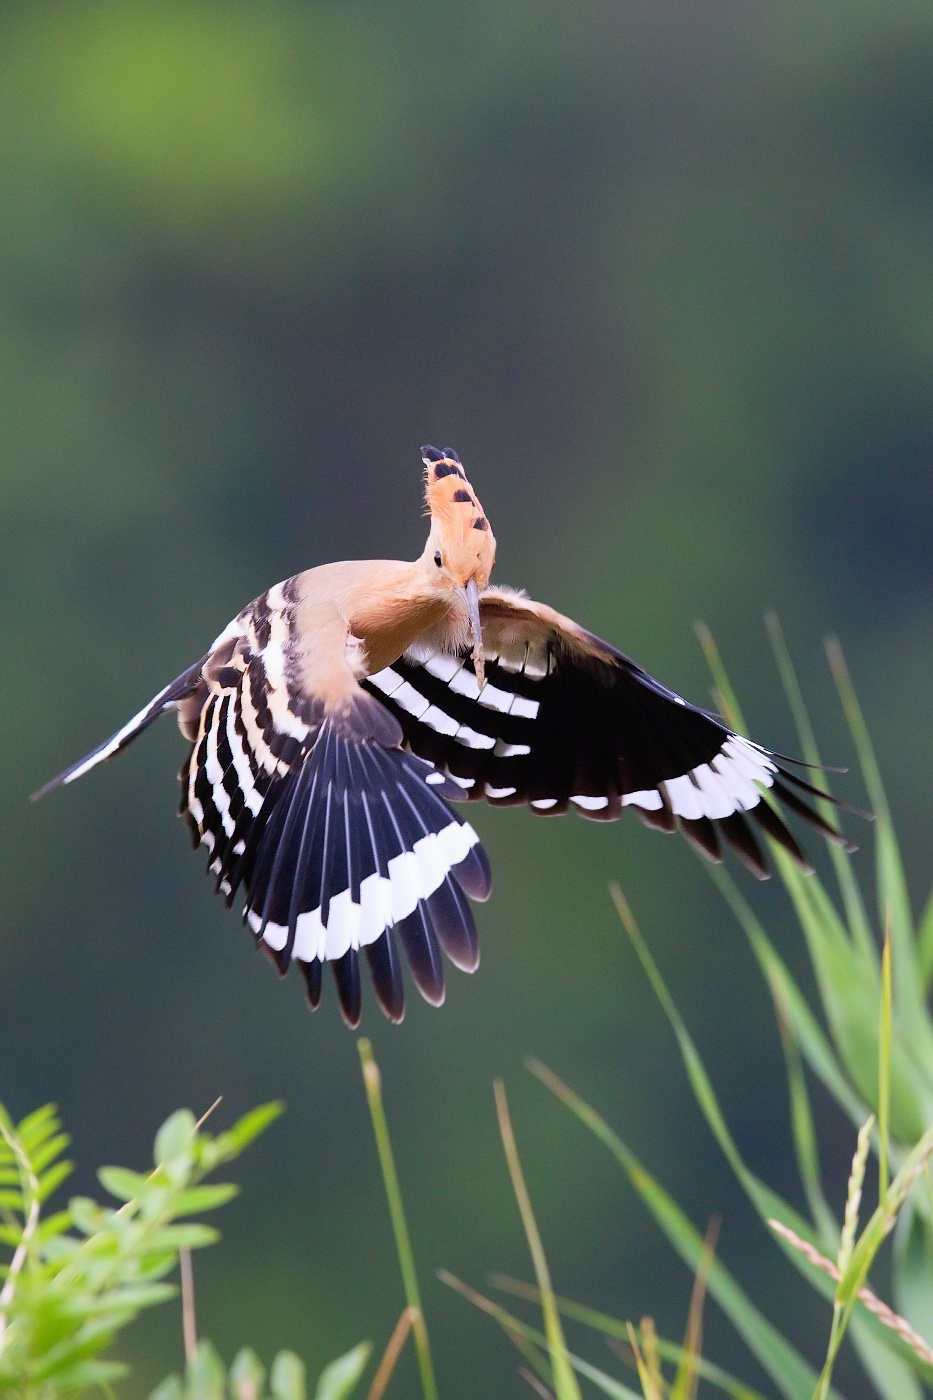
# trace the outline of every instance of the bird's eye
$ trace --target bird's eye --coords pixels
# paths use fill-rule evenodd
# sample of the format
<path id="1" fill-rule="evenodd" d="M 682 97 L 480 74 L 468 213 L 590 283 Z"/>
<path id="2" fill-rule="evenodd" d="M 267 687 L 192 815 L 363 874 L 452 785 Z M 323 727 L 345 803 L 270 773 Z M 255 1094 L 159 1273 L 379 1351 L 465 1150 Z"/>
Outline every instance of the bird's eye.
<path id="1" fill-rule="evenodd" d="M 438 568 L 442 568 L 442 557 L 440 551 L 436 551 L 434 556 L 434 560 L 435 564 Z"/>

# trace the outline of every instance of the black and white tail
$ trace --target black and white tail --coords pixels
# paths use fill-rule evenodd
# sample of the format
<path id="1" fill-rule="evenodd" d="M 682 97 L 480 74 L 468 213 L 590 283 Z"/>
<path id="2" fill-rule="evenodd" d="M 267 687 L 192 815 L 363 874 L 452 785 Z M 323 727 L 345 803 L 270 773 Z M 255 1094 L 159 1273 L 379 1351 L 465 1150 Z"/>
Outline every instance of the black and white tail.
<path id="1" fill-rule="evenodd" d="M 440 1005 L 445 991 L 442 950 L 456 967 L 472 972 L 480 961 L 476 929 L 466 896 L 485 901 L 491 890 L 490 866 L 473 828 L 452 811 L 444 799 L 463 797 L 460 789 L 428 763 L 411 754 L 346 734 L 335 721 L 323 720 L 284 775 L 265 771 L 245 741 L 239 710 L 240 690 L 212 696 L 203 711 L 200 733 L 182 776 L 182 804 L 197 843 L 207 845 L 218 887 L 230 903 L 241 886 L 246 892 L 244 917 L 283 975 L 294 960 L 303 972 L 310 1006 L 320 1003 L 323 962 L 332 964 L 342 1015 L 354 1027 L 361 1016 L 360 954 L 368 961 L 377 997 L 388 1017 L 399 1022 L 405 1011 L 400 949 L 406 955 L 416 987 L 431 1004 Z"/>

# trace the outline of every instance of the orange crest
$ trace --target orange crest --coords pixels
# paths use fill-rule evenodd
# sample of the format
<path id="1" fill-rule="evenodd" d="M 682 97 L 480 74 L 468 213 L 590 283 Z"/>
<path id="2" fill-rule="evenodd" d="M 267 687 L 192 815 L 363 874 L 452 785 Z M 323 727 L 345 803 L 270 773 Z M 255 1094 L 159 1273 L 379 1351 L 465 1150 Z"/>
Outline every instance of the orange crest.
<path id="1" fill-rule="evenodd" d="M 445 567 L 453 580 L 462 587 L 472 578 L 480 590 L 486 587 L 495 562 L 496 541 L 480 502 L 467 479 L 456 452 L 449 448 L 442 450 L 425 445 L 421 450 L 425 468 L 425 500 L 431 519 L 429 547 L 440 550 Z"/>

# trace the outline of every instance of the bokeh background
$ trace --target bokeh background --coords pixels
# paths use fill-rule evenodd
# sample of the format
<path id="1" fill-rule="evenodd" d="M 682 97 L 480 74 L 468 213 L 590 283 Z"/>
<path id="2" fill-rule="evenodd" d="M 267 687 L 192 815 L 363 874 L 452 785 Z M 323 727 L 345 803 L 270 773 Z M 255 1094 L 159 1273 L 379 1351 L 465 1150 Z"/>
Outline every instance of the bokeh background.
<path id="1" fill-rule="evenodd" d="M 229 1355 L 239 1343 L 298 1349 L 313 1368 L 365 1335 L 382 1345 L 403 1303 L 354 1045 L 330 996 L 312 1018 L 294 978 L 281 985 L 209 887 L 174 815 L 182 742 L 169 720 L 114 765 L 33 808 L 26 794 L 108 733 L 189 662 L 251 596 L 302 567 L 340 557 L 412 557 L 422 546 L 419 444 L 458 447 L 500 540 L 498 575 L 578 617 L 691 698 L 706 704 L 710 686 L 690 624 L 703 616 L 717 635 L 759 739 L 796 750 L 761 625 L 766 606 L 781 612 L 829 759 L 852 760 L 822 655 L 823 634 L 841 634 L 882 762 L 918 903 L 930 884 L 933 757 L 933 11 L 924 0 L 813 4 L 782 0 L 515 0 L 304 3 L 98 2 L 0 6 L 0 568 L 3 580 L 0 1094 L 17 1115 L 52 1097 L 72 1128 L 83 1190 L 102 1160 L 144 1165 L 155 1126 L 179 1104 L 201 1110 L 222 1092 L 224 1117 L 281 1096 L 289 1113 L 237 1169 L 245 1194 L 225 1212 L 223 1246 L 196 1260 L 200 1327 Z M 627 821 L 611 826 L 473 809 L 496 870 L 495 899 L 479 913 L 484 959 L 477 977 L 452 976 L 442 1013 L 414 1002 L 400 1030 L 367 1005 L 363 1022 L 380 1062 L 445 1397 L 527 1394 L 497 1330 L 433 1279 L 439 1263 L 478 1283 L 491 1268 L 530 1273 L 495 1125 L 490 1081 L 505 1075 L 526 1170 L 558 1287 L 592 1304 L 680 1331 L 691 1284 L 606 1156 L 521 1068 L 534 1052 L 601 1108 L 701 1226 L 722 1214 L 721 1255 L 811 1357 L 821 1354 L 829 1320 L 749 1214 L 691 1102 L 669 1033 L 625 945 L 606 892 L 615 877 L 630 897 L 711 1068 L 733 1130 L 754 1167 L 791 1192 L 793 1165 L 774 1019 L 742 940 L 690 850 Z M 140 1396 L 180 1360 L 180 1326 L 170 1307 L 138 1326 L 125 1350 Z M 795 971 L 805 962 L 781 889 L 749 890 Z M 838 1200 L 852 1135 L 818 1100 Z M 710 1307 L 710 1351 L 754 1381 L 761 1378 Z"/>

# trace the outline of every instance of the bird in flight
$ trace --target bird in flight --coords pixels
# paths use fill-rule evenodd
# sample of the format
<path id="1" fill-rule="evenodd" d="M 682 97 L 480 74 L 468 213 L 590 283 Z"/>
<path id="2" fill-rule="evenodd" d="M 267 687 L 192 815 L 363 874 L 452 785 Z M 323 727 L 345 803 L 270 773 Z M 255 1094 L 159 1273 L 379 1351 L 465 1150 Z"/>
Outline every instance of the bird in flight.
<path id="1" fill-rule="evenodd" d="M 810 870 L 794 837 L 764 792 L 837 842 L 843 839 L 799 795 L 822 796 L 774 755 L 666 688 L 619 651 L 555 610 L 511 589 L 489 585 L 497 548 L 491 526 L 454 450 L 422 447 L 430 533 L 416 561 L 346 561 L 317 566 L 274 586 L 241 611 L 201 657 L 105 742 L 33 795 L 67 784 L 120 751 L 164 712 L 174 710 L 191 750 L 181 770 L 181 810 L 228 906 L 242 887 L 245 920 L 282 975 L 296 962 L 312 1009 L 321 1001 L 323 963 L 331 963 L 343 1018 L 356 1027 L 362 1012 L 360 953 L 367 959 L 378 1002 L 393 1022 L 405 1013 L 400 944 L 419 992 L 434 1006 L 444 1001 L 443 952 L 460 970 L 475 971 L 480 949 L 468 898 L 484 902 L 491 893 L 491 869 L 478 835 L 448 802 L 482 799 L 494 806 L 527 805 L 539 815 L 575 810 L 587 819 L 616 820 L 624 807 L 661 832 L 679 828 L 712 862 L 721 860 L 721 837 L 759 879 L 770 873 L 755 825 Z"/>

